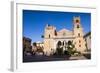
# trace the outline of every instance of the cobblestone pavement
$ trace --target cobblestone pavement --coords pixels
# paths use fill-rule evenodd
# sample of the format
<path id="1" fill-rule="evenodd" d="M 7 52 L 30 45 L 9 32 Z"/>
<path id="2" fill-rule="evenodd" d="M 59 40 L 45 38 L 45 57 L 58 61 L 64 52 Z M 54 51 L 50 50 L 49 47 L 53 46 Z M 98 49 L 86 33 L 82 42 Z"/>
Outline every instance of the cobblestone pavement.
<path id="1" fill-rule="evenodd" d="M 82 56 L 73 56 L 68 59 L 73 60 L 81 60 L 88 59 L 86 57 Z"/>
<path id="2" fill-rule="evenodd" d="M 81 60 L 88 59 L 84 56 L 75 56 L 69 57 L 65 55 L 61 56 L 43 56 L 45 55 L 41 56 L 37 56 L 35 55 L 33 56 L 24 56 L 23 58 L 23 62 L 37 62 L 50 61 L 60 61 L 67 60 L 65 61 L 70 60 Z"/>

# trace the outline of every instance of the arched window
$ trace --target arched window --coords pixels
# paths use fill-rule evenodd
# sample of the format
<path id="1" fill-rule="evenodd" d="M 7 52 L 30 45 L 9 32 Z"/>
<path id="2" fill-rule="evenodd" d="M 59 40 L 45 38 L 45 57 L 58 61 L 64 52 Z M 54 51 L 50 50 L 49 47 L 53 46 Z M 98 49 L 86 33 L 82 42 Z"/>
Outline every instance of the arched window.
<path id="1" fill-rule="evenodd" d="M 81 47 L 81 45 L 78 46 Z"/>
<path id="2" fill-rule="evenodd" d="M 76 23 L 79 23 L 79 20 L 77 18 Z"/>
<path id="3" fill-rule="evenodd" d="M 70 41 L 68 41 L 68 45 L 71 45 L 73 43 Z"/>
<path id="4" fill-rule="evenodd" d="M 80 37 L 80 33 L 78 33 L 79 38 Z"/>
<path id="5" fill-rule="evenodd" d="M 49 33 L 49 37 L 50 39 L 50 35 Z"/>
<path id="6" fill-rule="evenodd" d="M 79 40 L 79 43 L 81 43 L 81 40 Z"/>
<path id="7" fill-rule="evenodd" d="M 57 31 L 55 29 L 55 36 L 57 36 Z"/>
<path id="8" fill-rule="evenodd" d="M 80 28 L 78 24 L 77 27 L 78 28 Z"/>
<path id="9" fill-rule="evenodd" d="M 61 46 L 62 44 L 62 42 L 60 41 L 58 41 L 57 46 Z"/>

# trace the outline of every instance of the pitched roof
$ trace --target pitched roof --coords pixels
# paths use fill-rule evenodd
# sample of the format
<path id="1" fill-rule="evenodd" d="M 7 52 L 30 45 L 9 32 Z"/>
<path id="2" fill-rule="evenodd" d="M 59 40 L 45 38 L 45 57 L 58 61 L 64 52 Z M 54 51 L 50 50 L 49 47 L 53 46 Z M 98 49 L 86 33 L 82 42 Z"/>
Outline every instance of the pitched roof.
<path id="1" fill-rule="evenodd" d="M 66 32 L 71 33 L 73 32 L 69 30 L 64 28 L 65 29 L 61 29 L 60 31 L 57 32 Z"/>
<path id="2" fill-rule="evenodd" d="M 59 35 L 64 35 L 62 34 L 68 35 L 72 35 L 72 31 L 69 30 L 64 28 L 64 29 L 61 30 L 56 33 Z"/>

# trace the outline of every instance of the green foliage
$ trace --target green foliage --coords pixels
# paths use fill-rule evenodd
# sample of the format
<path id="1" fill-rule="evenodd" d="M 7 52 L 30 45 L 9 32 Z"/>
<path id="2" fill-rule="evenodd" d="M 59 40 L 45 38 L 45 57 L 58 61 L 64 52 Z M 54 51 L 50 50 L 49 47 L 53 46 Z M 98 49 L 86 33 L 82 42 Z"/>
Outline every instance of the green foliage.
<path id="1" fill-rule="evenodd" d="M 68 44 L 68 46 L 67 46 L 69 54 L 72 55 L 75 53 L 75 50 L 73 50 L 75 46 L 74 47 L 74 43 L 73 45 L 71 41 L 69 41 Z"/>
<path id="2" fill-rule="evenodd" d="M 37 46 L 35 41 L 33 44 L 33 46 Z"/>
<path id="3" fill-rule="evenodd" d="M 66 50 L 64 51 L 64 55 L 71 56 L 69 52 Z"/>
<path id="4" fill-rule="evenodd" d="M 59 46 L 56 51 L 57 55 L 63 55 L 63 48 L 59 48 Z"/>
<path id="5" fill-rule="evenodd" d="M 59 48 L 62 44 L 60 40 L 57 45 L 58 45 Z"/>
<path id="6" fill-rule="evenodd" d="M 44 38 L 44 35 L 42 35 L 41 38 Z"/>

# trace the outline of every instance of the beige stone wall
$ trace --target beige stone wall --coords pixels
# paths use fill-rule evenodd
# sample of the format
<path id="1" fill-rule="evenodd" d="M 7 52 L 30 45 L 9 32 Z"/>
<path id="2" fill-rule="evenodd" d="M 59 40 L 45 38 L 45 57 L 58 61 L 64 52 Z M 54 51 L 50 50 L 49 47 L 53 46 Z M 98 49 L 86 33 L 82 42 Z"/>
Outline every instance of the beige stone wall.
<path id="1" fill-rule="evenodd" d="M 89 35 L 86 37 L 85 37 L 87 45 L 87 49 L 90 50 L 91 50 L 91 34 Z"/>
<path id="2" fill-rule="evenodd" d="M 50 55 L 50 54 L 52 50 L 53 48 L 54 50 L 54 44 L 55 46 L 54 41 L 53 39 L 44 39 L 44 50 L 45 54 Z"/>
<path id="3" fill-rule="evenodd" d="M 45 28 L 44 38 L 53 38 L 54 36 L 54 32 L 56 28 L 52 26 L 49 26 Z"/>
<path id="4" fill-rule="evenodd" d="M 86 45 L 86 43 L 83 37 L 79 37 L 81 38 L 76 38 L 74 39 L 75 49 L 80 52 L 83 53 L 86 49 L 85 43 Z"/>

